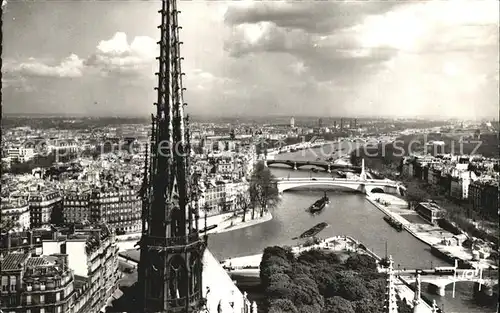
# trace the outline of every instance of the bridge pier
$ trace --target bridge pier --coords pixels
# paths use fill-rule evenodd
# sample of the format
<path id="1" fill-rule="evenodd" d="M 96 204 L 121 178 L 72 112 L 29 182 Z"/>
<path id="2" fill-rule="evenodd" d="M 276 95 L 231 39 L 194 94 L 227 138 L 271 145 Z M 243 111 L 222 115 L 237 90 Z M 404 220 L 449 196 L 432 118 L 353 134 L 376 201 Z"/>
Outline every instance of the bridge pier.
<path id="1" fill-rule="evenodd" d="M 265 159 L 264 161 L 264 165 L 267 169 L 268 166 L 267 159 Z"/>
<path id="2" fill-rule="evenodd" d="M 293 169 L 296 170 L 297 170 L 297 166 L 296 162 L 294 162 Z"/>
<path id="3" fill-rule="evenodd" d="M 329 173 L 331 173 L 331 168 L 330 164 L 328 164 L 327 171 Z"/>
<path id="4" fill-rule="evenodd" d="M 446 292 L 445 291 L 445 286 L 439 286 L 437 289 L 437 294 L 440 296 L 444 297 Z"/>
<path id="5" fill-rule="evenodd" d="M 429 292 L 431 292 L 438 295 L 442 297 L 445 296 L 446 291 L 445 290 L 446 285 L 441 286 L 439 285 L 429 284 L 428 287 Z"/>

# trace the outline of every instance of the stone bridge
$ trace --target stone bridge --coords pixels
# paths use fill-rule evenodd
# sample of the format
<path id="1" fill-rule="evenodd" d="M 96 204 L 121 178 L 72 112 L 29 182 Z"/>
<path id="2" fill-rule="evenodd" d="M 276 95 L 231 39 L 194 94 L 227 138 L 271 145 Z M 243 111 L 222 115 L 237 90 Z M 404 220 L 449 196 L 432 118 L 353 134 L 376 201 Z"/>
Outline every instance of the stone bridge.
<path id="1" fill-rule="evenodd" d="M 498 288 L 498 278 L 490 277 L 483 277 L 483 275 L 479 275 L 477 271 L 473 270 L 457 269 L 455 276 L 451 275 L 441 275 L 431 274 L 421 275 L 420 278 L 421 282 L 429 284 L 429 288 L 437 294 L 441 296 L 445 296 L 445 287 L 454 282 L 472 282 L 476 284 L 478 289 L 490 295 L 492 294 L 494 288 Z M 416 284 L 416 275 L 409 275 L 401 272 L 400 278 L 409 284 Z M 396 275 L 398 271 L 394 271 Z"/>
<path id="2" fill-rule="evenodd" d="M 277 186 L 280 193 L 290 189 L 306 187 L 341 187 L 346 188 L 364 193 L 383 193 L 404 195 L 405 188 L 401 183 L 390 180 L 368 179 L 352 179 L 315 177 L 317 178 L 282 178 L 277 180 Z"/>
<path id="3" fill-rule="evenodd" d="M 332 163 L 324 161 L 306 161 L 284 160 L 266 160 L 267 167 L 272 165 L 277 164 L 286 165 L 296 170 L 304 166 L 313 166 L 323 168 L 325 171 L 330 172 L 333 170 L 338 169 L 349 170 L 353 171 L 357 173 L 361 173 L 361 167 L 357 166 L 337 164 Z"/>

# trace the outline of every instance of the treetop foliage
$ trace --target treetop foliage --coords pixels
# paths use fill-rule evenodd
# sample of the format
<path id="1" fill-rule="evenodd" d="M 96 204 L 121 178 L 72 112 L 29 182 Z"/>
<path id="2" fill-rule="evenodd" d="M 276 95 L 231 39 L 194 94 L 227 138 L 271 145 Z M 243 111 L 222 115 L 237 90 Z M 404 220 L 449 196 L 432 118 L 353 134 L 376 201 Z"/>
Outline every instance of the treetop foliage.
<path id="1" fill-rule="evenodd" d="M 332 313 L 383 313 L 386 278 L 383 274 L 379 274 L 376 269 L 376 261 L 368 255 L 360 255 L 352 252 L 344 263 L 337 253 L 315 249 L 303 253 L 296 257 L 292 253 L 290 249 L 275 246 L 266 248 L 260 266 L 261 282 L 267 297 L 265 305 L 269 312 Z"/>

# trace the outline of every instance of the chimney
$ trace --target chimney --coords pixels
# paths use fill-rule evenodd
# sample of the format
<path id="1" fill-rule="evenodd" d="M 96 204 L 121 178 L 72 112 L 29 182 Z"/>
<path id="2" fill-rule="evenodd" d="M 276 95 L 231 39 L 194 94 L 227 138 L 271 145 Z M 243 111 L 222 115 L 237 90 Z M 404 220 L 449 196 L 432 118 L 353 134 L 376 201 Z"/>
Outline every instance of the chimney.
<path id="1" fill-rule="evenodd" d="M 30 230 L 27 231 L 28 243 L 31 248 L 33 245 L 33 232 Z"/>
<path id="2" fill-rule="evenodd" d="M 9 230 L 6 235 L 7 245 L 7 250 L 10 250 L 11 246 L 11 234 Z"/>

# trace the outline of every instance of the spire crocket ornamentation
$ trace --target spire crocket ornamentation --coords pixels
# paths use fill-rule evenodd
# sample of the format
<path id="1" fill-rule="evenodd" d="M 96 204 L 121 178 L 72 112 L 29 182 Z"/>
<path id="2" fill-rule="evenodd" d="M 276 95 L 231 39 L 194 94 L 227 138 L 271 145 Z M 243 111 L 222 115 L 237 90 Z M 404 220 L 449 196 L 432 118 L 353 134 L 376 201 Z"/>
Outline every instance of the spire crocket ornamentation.
<path id="1" fill-rule="evenodd" d="M 393 261 L 392 256 L 389 256 L 389 260 L 388 273 L 386 291 L 386 299 L 384 308 L 385 308 L 384 312 L 387 313 L 397 313 L 398 311 L 395 287 L 394 280 Z"/>
<path id="2" fill-rule="evenodd" d="M 149 162 L 145 164 L 147 171 L 144 177 L 144 184 L 142 190 L 143 202 L 143 229 L 140 243 L 141 255 L 138 274 L 139 304 L 141 312 L 197 312 L 202 304 L 202 260 L 207 239 L 199 236 L 197 209 L 191 200 L 191 177 L 189 167 L 190 147 L 187 126 L 188 121 L 184 114 L 183 90 L 180 47 L 182 43 L 179 38 L 178 12 L 176 0 L 162 0 L 162 7 L 160 11 L 162 21 L 159 27 L 161 31 L 160 48 L 158 79 L 156 113 L 152 118 L 152 141 Z"/>

